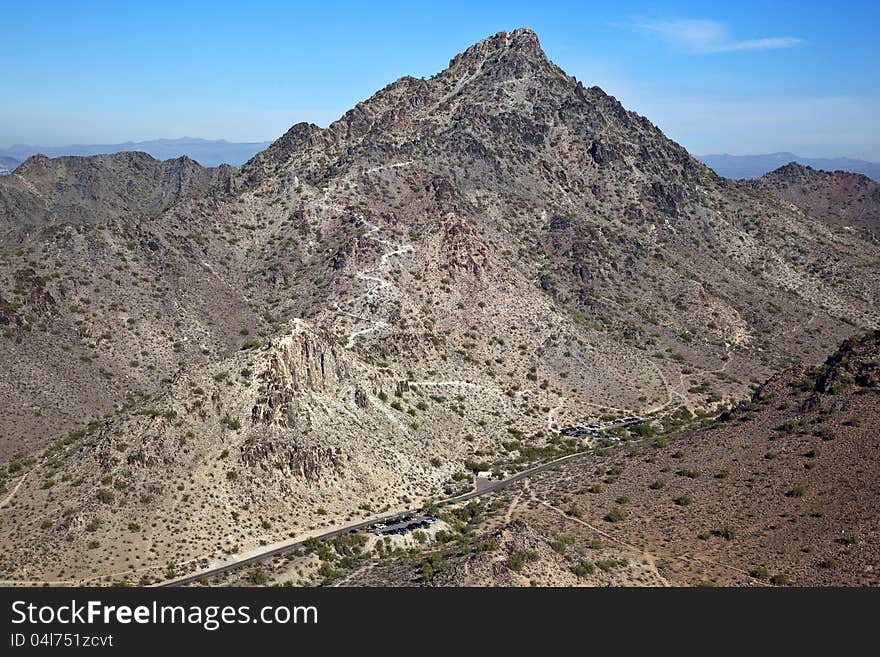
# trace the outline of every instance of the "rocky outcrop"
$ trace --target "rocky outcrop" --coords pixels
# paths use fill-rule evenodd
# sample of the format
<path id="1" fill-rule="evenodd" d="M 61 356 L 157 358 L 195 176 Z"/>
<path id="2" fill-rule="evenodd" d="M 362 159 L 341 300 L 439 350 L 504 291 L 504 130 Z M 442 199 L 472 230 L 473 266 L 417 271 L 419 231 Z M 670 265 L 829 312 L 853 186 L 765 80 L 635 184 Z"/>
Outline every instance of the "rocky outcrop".
<path id="1" fill-rule="evenodd" d="M 355 403 L 359 408 L 366 408 L 368 404 L 368 400 L 367 393 L 361 388 L 359 387 L 355 389 L 354 397 Z"/>
<path id="2" fill-rule="evenodd" d="M 476 275 L 483 269 L 487 259 L 488 250 L 471 224 L 455 215 L 451 214 L 443 218 L 441 225 L 441 248 L 451 269 L 463 271 Z"/>
<path id="3" fill-rule="evenodd" d="M 822 393 L 829 393 L 842 386 L 855 385 L 864 388 L 880 388 L 880 330 L 875 330 L 860 337 L 851 339 L 844 342 L 839 350 L 826 360 L 825 364 L 818 371 L 815 382 L 815 391 Z"/>
<path id="4" fill-rule="evenodd" d="M 38 314 L 44 315 L 49 313 L 56 307 L 56 301 L 46 288 L 46 281 L 31 268 L 26 268 L 16 272 L 15 279 L 16 291 L 23 296 L 28 307 L 33 311 Z"/>
<path id="5" fill-rule="evenodd" d="M 19 306 L 7 300 L 0 296 L 0 325 L 7 326 L 19 326 L 24 322 L 17 310 Z"/>
<path id="6" fill-rule="evenodd" d="M 314 445 L 303 445 L 296 441 L 286 442 L 281 439 L 254 439 L 245 443 L 241 449 L 241 459 L 244 464 L 252 468 L 261 468 L 267 471 L 279 470 L 284 474 L 315 483 L 330 472 L 338 472 L 343 468 L 344 456 L 339 448 L 335 449 Z"/>
<path id="7" fill-rule="evenodd" d="M 331 340 L 314 333 L 302 321 L 295 321 L 291 334 L 271 340 L 266 353 L 266 365 L 261 375 L 264 391 L 252 410 L 252 424 L 287 427 L 295 426 L 299 394 L 307 391 L 320 392 L 336 392 L 340 383 L 349 379 L 349 367 L 342 355 L 342 350 Z"/>

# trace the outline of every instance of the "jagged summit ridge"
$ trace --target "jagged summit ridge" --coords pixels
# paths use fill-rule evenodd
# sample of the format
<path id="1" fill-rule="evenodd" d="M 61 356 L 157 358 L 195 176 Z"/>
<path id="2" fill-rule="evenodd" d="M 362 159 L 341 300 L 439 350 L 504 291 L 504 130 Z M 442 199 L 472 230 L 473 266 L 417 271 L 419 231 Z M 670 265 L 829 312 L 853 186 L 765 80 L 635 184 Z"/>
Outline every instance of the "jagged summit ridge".
<path id="1" fill-rule="evenodd" d="M 554 175 L 564 181 L 573 175 L 584 177 L 583 185 L 595 185 L 595 168 L 619 169 L 622 175 L 636 174 L 634 183 L 641 187 L 651 178 L 649 195 L 659 197 L 659 205 L 674 211 L 685 192 L 664 188 L 658 180 L 671 174 L 693 187 L 715 176 L 645 118 L 629 111 L 598 87 L 587 88 L 557 67 L 546 56 L 535 33 L 526 27 L 510 32 L 500 32 L 477 43 L 451 59 L 449 67 L 428 79 L 402 77 L 355 106 L 326 129 L 300 123 L 243 168 L 249 186 L 281 172 L 318 184 L 348 172 L 412 160 L 431 161 L 444 168 L 457 168 L 463 160 L 476 160 L 476 165 L 501 175 L 506 166 L 513 166 L 518 178 L 533 177 L 536 166 L 555 171 Z"/>
<path id="2" fill-rule="evenodd" d="M 473 92 L 480 78 L 486 87 L 503 80 L 538 78 L 542 72 L 552 77 L 566 79 L 565 74 L 549 61 L 541 48 L 537 35 L 530 28 L 521 28 L 511 32 L 500 32 L 473 45 L 450 60 L 448 68 L 427 79 L 404 76 L 383 88 L 368 99 L 359 103 L 325 129 L 306 122 L 296 124 L 266 150 L 257 155 L 243 167 L 245 176 L 253 180 L 261 169 L 283 164 L 298 151 L 332 147 L 340 143 L 361 140 L 368 136 L 375 138 L 378 132 L 393 131 L 403 120 L 416 121 L 428 119 L 437 112 L 452 108 L 454 97 Z"/>
<path id="3" fill-rule="evenodd" d="M 446 72 L 457 72 L 461 70 L 488 62 L 501 66 L 505 64 L 525 63 L 529 62 L 536 65 L 552 65 L 541 47 L 538 36 L 532 29 L 523 27 L 510 32 L 503 31 L 484 39 L 473 45 L 451 59 Z"/>

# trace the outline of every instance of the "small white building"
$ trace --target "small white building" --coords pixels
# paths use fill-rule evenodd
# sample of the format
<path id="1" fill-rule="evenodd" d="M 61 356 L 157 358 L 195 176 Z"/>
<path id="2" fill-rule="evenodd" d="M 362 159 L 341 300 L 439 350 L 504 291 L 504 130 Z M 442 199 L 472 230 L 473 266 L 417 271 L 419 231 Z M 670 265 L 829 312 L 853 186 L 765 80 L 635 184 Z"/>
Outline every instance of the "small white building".
<path id="1" fill-rule="evenodd" d="M 476 477 L 482 479 L 492 479 L 492 472 L 490 471 L 478 471 Z"/>

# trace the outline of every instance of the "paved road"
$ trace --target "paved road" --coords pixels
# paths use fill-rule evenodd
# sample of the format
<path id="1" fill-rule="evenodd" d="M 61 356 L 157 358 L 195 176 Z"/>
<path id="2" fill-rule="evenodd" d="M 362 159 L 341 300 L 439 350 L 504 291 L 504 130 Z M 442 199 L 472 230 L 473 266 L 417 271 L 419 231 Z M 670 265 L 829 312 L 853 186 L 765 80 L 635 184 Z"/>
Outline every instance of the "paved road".
<path id="1" fill-rule="evenodd" d="M 176 587 L 221 574 L 283 554 L 303 546 L 310 539 L 303 539 L 273 548 L 252 556 L 204 570 L 197 573 L 161 583 L 159 587 Z M 588 452 L 578 452 L 528 469 L 502 480 L 489 481 L 481 490 L 476 490 L 437 502 L 438 506 L 461 502 L 499 490 L 533 475 L 554 467 L 559 464 L 587 453 Z M 367 528 L 373 524 L 404 515 L 419 515 L 420 509 L 410 511 L 399 511 L 341 527 L 312 537 L 319 540 L 329 539 L 349 533 L 353 530 L 359 530 Z"/>

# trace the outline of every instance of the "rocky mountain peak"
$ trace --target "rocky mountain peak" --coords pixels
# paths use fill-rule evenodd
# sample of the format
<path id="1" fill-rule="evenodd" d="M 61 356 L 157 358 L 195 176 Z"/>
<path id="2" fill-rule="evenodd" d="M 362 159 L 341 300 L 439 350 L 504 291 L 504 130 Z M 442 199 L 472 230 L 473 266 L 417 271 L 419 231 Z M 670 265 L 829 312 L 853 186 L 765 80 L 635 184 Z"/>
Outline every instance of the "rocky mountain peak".
<path id="1" fill-rule="evenodd" d="M 769 172 L 760 177 L 758 181 L 769 181 L 795 183 L 802 183 L 810 181 L 835 181 L 874 187 L 878 184 L 862 174 L 839 170 L 834 171 L 819 169 L 793 161 Z"/>
<path id="2" fill-rule="evenodd" d="M 515 77 L 522 77 L 539 66 L 552 66 L 542 49 L 536 33 L 528 28 L 520 28 L 512 32 L 501 32 L 480 41 L 452 59 L 446 72 L 458 73 L 463 72 L 473 72 L 478 68 L 492 68 Z"/>
<path id="3" fill-rule="evenodd" d="M 24 175 L 40 175 L 45 173 L 49 167 L 49 159 L 46 155 L 40 154 L 36 154 L 29 157 L 21 164 L 17 170 L 17 173 Z"/>
<path id="4" fill-rule="evenodd" d="M 764 178 L 769 178 L 779 180 L 798 181 L 802 180 L 820 172 L 807 165 L 803 165 L 795 161 L 793 161 L 763 175 Z"/>
<path id="5" fill-rule="evenodd" d="M 873 240 L 880 225 L 880 185 L 864 175 L 839 170 L 831 172 L 792 162 L 765 174 L 756 180 L 753 185 L 774 195 L 835 226 L 841 225 L 859 229 Z"/>

